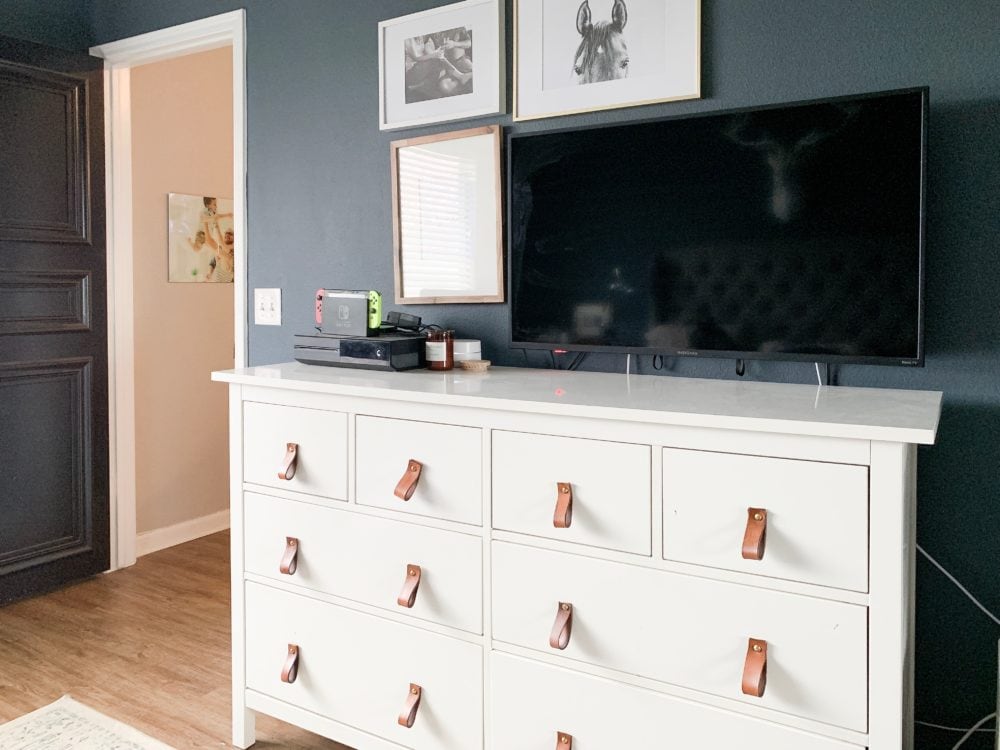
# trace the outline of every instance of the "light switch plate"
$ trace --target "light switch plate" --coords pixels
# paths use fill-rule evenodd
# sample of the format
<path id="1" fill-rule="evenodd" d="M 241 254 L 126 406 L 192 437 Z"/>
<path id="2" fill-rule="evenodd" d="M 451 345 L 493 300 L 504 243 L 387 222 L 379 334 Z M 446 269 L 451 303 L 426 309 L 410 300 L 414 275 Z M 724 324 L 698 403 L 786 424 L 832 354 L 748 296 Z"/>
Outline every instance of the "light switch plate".
<path id="1" fill-rule="evenodd" d="M 281 326 L 281 288 L 254 288 L 254 324 Z"/>

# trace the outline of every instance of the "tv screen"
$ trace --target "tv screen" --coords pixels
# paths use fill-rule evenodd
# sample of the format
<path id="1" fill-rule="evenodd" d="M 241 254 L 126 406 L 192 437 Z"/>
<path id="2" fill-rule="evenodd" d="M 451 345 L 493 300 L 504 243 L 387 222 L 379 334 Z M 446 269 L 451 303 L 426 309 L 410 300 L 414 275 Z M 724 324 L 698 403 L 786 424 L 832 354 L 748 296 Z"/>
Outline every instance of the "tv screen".
<path id="1" fill-rule="evenodd" d="M 582 129 L 511 135 L 508 142 L 508 231 L 511 290 L 511 342 L 513 347 L 922 365 L 923 216 L 926 88 L 790 105 Z"/>

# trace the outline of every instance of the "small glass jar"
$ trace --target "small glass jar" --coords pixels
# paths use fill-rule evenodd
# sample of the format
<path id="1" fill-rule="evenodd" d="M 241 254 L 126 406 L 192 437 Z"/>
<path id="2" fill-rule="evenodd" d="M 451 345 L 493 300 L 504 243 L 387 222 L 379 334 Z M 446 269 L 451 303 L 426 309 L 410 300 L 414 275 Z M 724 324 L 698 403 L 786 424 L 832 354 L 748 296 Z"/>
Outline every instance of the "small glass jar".
<path id="1" fill-rule="evenodd" d="M 454 330 L 432 330 L 427 333 L 426 350 L 426 365 L 429 370 L 446 371 L 454 368 Z"/>

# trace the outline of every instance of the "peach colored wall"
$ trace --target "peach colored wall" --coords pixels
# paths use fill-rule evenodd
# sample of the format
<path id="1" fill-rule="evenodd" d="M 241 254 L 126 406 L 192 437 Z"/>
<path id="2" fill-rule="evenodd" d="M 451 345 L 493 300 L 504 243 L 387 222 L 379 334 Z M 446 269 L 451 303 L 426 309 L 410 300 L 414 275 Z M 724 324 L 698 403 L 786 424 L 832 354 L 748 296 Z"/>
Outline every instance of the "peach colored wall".
<path id="1" fill-rule="evenodd" d="M 178 524 L 228 508 L 227 392 L 223 384 L 210 382 L 210 371 L 233 367 L 234 320 L 232 283 L 167 283 L 167 196 L 171 192 L 232 198 L 233 153 L 231 49 L 224 48 L 133 68 L 131 77 L 133 158 L 133 239 L 134 267 L 137 529 L 139 533 Z"/>

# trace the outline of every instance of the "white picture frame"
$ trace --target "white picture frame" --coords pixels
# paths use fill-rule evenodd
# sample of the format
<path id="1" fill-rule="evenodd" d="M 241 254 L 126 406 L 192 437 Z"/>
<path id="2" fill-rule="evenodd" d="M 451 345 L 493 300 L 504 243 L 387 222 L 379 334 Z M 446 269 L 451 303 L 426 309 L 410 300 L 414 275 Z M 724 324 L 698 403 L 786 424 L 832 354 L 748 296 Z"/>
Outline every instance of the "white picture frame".
<path id="1" fill-rule="evenodd" d="M 520 121 L 696 98 L 701 98 L 701 0 L 514 0 L 514 74 L 513 119 Z"/>
<path id="2" fill-rule="evenodd" d="M 460 2 L 380 22 L 378 26 L 379 74 L 379 127 L 382 131 L 502 114 L 506 104 L 506 70 L 504 4 L 503 0 L 466 0 Z"/>

